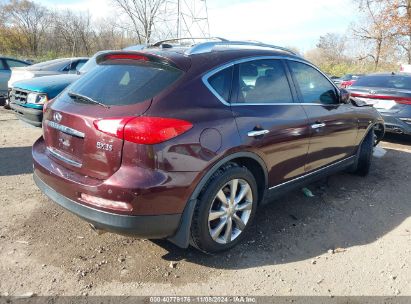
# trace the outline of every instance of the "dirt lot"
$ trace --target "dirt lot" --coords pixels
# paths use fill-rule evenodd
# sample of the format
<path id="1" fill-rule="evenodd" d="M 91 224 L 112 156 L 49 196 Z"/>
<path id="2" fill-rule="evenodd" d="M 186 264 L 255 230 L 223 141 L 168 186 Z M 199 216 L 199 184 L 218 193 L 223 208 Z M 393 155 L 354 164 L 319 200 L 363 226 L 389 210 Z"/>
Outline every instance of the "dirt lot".
<path id="1" fill-rule="evenodd" d="M 371 174 L 366 178 L 342 174 L 332 176 L 328 180 L 309 186 L 316 196 L 308 199 L 299 191 L 292 192 L 287 197 L 260 209 L 247 241 L 230 252 L 214 256 L 207 256 L 192 249 L 182 250 L 165 241 L 147 241 L 107 233 L 99 236 L 89 228 L 87 224 L 57 206 L 40 193 L 32 181 L 31 144 L 41 135 L 41 130 L 24 126 L 8 111 L 0 110 L 0 205 L 0 295 L 20 295 L 34 293 L 40 295 L 239 295 L 411 295 L 411 142 L 409 138 L 391 137 L 380 145 L 389 151 L 383 158 L 375 158 Z"/>

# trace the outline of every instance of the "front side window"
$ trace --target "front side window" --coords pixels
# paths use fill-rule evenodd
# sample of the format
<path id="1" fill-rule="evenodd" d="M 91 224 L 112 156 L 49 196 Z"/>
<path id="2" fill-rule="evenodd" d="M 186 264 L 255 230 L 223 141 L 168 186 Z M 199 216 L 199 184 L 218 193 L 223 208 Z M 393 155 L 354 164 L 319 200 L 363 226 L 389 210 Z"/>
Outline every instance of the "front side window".
<path id="1" fill-rule="evenodd" d="M 289 103 L 293 102 L 292 94 L 282 62 L 279 60 L 273 60 L 258 60 L 242 63 L 238 65 L 238 86 L 237 103 Z"/>
<path id="2" fill-rule="evenodd" d="M 4 61 L 0 59 L 0 70 L 6 70 L 6 68 L 3 62 Z"/>
<path id="3" fill-rule="evenodd" d="M 298 62 L 293 61 L 289 61 L 289 65 L 292 72 L 299 87 L 302 97 L 304 103 L 336 104 L 338 103 L 338 97 L 335 88 L 327 79 L 327 78 L 318 71 L 312 67 L 306 64 Z"/>

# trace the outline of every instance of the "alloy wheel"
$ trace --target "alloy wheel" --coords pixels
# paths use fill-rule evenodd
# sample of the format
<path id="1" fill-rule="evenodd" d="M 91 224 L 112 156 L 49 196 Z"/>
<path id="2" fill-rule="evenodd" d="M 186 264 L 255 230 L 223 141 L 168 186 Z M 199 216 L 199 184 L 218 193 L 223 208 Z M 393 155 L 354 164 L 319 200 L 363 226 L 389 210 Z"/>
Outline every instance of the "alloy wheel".
<path id="1" fill-rule="evenodd" d="M 242 179 L 233 179 L 224 185 L 217 193 L 212 203 L 209 211 L 208 222 L 209 232 L 212 239 L 216 242 L 222 244 L 226 244 L 236 239 L 244 230 L 250 218 L 253 205 L 253 196 L 251 188 L 248 182 Z"/>

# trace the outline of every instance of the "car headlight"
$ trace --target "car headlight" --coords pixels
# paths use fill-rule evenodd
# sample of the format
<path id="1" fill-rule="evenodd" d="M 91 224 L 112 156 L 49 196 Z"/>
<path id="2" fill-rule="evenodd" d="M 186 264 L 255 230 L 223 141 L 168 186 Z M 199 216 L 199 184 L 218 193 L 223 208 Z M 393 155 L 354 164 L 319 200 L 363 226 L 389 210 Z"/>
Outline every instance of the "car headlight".
<path id="1" fill-rule="evenodd" d="M 44 104 L 48 99 L 46 94 L 30 93 L 27 96 L 27 103 L 34 104 Z"/>

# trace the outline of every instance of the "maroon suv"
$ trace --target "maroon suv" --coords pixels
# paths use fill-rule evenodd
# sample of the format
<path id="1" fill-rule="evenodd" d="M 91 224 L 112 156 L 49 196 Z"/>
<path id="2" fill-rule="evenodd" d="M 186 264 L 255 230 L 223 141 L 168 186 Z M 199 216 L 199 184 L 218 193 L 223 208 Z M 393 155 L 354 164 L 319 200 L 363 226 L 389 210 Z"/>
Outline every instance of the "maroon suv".
<path id="1" fill-rule="evenodd" d="M 251 224 L 257 207 L 285 191 L 339 170 L 348 169 L 362 175 L 369 172 L 374 140 L 374 127 L 383 128 L 383 120 L 374 108 L 353 103 L 346 91 L 340 90 L 317 68 L 291 51 L 279 47 L 249 42 L 210 41 L 187 47 L 180 47 L 168 44 L 158 44 L 137 52 L 113 52 L 97 57 L 98 66 L 72 85 L 46 106 L 43 123 L 43 135 L 33 146 L 34 178 L 39 188 L 55 202 L 101 229 L 134 235 L 144 238 L 166 238 L 184 248 L 190 244 L 205 252 L 216 252 L 230 248 L 240 241 Z"/>

